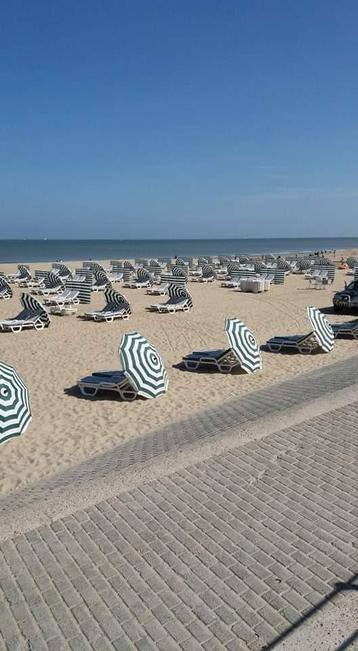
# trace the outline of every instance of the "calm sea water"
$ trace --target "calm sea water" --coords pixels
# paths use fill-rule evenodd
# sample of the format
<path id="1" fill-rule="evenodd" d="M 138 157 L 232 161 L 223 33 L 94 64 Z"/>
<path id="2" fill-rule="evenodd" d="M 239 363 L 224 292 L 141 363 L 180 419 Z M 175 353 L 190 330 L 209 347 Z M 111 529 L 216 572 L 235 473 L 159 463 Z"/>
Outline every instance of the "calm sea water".
<path id="1" fill-rule="evenodd" d="M 189 256 L 225 254 L 248 254 L 301 252 L 350 248 L 358 248 L 358 238 L 282 238 L 278 239 L 233 239 L 141 240 L 0 240 L 0 262 L 34 262 L 62 260 L 74 260 L 131 259 L 137 257 L 160 257 Z"/>

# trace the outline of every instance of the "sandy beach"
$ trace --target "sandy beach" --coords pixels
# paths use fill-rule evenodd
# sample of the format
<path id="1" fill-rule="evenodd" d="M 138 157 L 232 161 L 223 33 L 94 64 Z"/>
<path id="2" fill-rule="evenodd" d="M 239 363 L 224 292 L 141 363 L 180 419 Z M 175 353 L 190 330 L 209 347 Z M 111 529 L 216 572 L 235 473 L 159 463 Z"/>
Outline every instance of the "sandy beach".
<path id="1" fill-rule="evenodd" d="M 297 374 L 349 357 L 356 352 L 357 342 L 353 340 L 337 340 L 333 353 L 308 356 L 296 355 L 276 355 L 263 352 L 263 371 L 253 375 L 228 375 L 184 372 L 176 367 L 183 355 L 195 349 L 227 347 L 227 340 L 223 329 L 225 316 L 239 316 L 253 331 L 261 345 L 273 335 L 306 333 L 310 330 L 304 306 L 331 307 L 333 292 L 344 287 L 344 282 L 350 280 L 343 271 L 337 271 L 335 283 L 322 291 L 310 289 L 303 275 L 290 275 L 283 286 L 272 286 L 270 291 L 263 294 L 247 294 L 220 287 L 220 283 L 208 284 L 189 283 L 188 287 L 193 297 L 194 309 L 189 312 L 171 315 L 150 313 L 144 309 L 154 302 L 165 302 L 166 297 L 148 297 L 143 290 L 123 290 L 134 311 L 129 321 L 110 324 L 86 322 L 74 317 L 53 317 L 50 327 L 43 331 L 25 331 L 19 334 L 1 333 L 0 338 L 0 359 L 14 366 L 30 389 L 33 413 L 33 420 L 25 435 L 2 445 L 0 460 L 0 493 L 4 494 L 26 486 L 114 447 L 123 442 L 175 421 L 209 406 L 213 406 Z M 123 403 L 114 396 L 92 400 L 66 394 L 66 390 L 75 385 L 78 378 L 95 370 L 119 368 L 118 348 L 122 333 L 137 330 L 153 342 L 164 359 L 169 375 L 169 393 L 158 399 Z M 13 300 L 0 302 L 0 318 L 14 317 L 20 310 L 19 297 L 22 290 L 15 288 Z M 91 308 L 101 308 L 104 304 L 104 295 L 93 294 Z M 357 256 L 357 251 L 337 251 L 335 261 L 352 254 Z M 331 314 L 328 318 L 335 322 L 347 320 L 352 317 Z M 2 264 L 1 271 L 15 272 L 16 264 Z M 50 264 L 31 264 L 31 269 L 48 269 Z M 88 305 L 79 305 L 78 315 L 88 310 Z M 78 267 L 80 263 L 69 262 L 70 268 Z M 113 286 L 121 291 L 119 283 Z"/>

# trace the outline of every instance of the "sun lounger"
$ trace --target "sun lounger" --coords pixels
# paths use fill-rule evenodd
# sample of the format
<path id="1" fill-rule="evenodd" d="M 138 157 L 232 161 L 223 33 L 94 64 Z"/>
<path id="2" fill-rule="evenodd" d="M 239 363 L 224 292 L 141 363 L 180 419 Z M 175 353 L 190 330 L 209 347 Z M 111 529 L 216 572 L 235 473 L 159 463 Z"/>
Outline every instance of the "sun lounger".
<path id="1" fill-rule="evenodd" d="M 110 323 L 117 319 L 129 319 L 131 312 L 130 305 L 124 296 L 112 289 L 107 289 L 105 292 L 105 297 L 107 302 L 105 306 L 102 310 L 94 311 L 86 313 L 79 317 L 88 320 L 99 321 L 103 321 Z"/>
<path id="2" fill-rule="evenodd" d="M 53 263 L 52 267 L 57 273 L 59 277 L 62 281 L 66 281 L 72 277 L 72 273 L 70 269 L 65 264 L 61 263 Z"/>
<path id="3" fill-rule="evenodd" d="M 69 289 L 65 289 L 62 293 L 52 297 L 44 300 L 45 305 L 55 306 L 59 306 L 79 304 L 79 291 L 74 291 Z"/>
<path id="4" fill-rule="evenodd" d="M 202 274 L 199 278 L 198 281 L 202 283 L 214 282 L 215 280 L 215 273 L 213 267 L 210 265 L 203 265 L 202 270 Z"/>
<path id="5" fill-rule="evenodd" d="M 225 319 L 225 330 L 231 347 L 227 349 L 200 351 L 195 351 L 190 354 L 183 357 L 183 362 L 186 369 L 192 371 L 203 369 L 210 369 L 217 370 L 222 373 L 229 373 L 236 369 L 241 369 L 249 373 L 253 372 L 262 368 L 262 361 L 260 351 L 255 338 L 252 333 L 243 322 L 238 319 Z"/>
<path id="6" fill-rule="evenodd" d="M 158 286 L 153 286 L 146 289 L 146 294 L 151 295 L 168 295 L 169 283 Z"/>
<path id="7" fill-rule="evenodd" d="M 18 265 L 18 270 L 16 274 L 9 274 L 8 276 L 9 282 L 16 284 L 18 284 L 22 282 L 27 280 L 31 280 L 31 274 L 28 267 L 27 267 L 23 265 Z"/>
<path id="8" fill-rule="evenodd" d="M 168 386 L 168 380 L 166 371 L 159 354 L 149 341 L 137 332 L 133 332 L 123 335 L 119 349 L 123 370 L 105 371 L 99 371 L 78 380 L 77 385 L 83 395 L 94 397 L 100 391 L 109 391 L 118 393 L 122 400 L 133 401 L 138 395 L 147 398 L 153 398 L 166 393 Z"/>
<path id="9" fill-rule="evenodd" d="M 33 289 L 32 294 L 43 296 L 47 296 L 60 293 L 63 289 L 64 286 L 62 281 L 58 274 L 57 270 L 51 270 L 48 274 L 44 279 L 44 283 L 41 283 Z"/>
<path id="10" fill-rule="evenodd" d="M 113 373 L 107 372 L 100 372 L 81 378 L 77 384 L 83 396 L 91 397 L 95 397 L 99 391 L 112 391 L 118 393 L 121 399 L 125 401 L 133 401 L 137 396 L 137 392 L 126 377 L 123 371 L 113 371 Z"/>
<path id="11" fill-rule="evenodd" d="M 334 334 L 331 326 L 323 313 L 311 306 L 307 308 L 307 313 L 312 327 L 312 331 L 306 335 L 280 336 L 274 337 L 269 340 L 266 345 L 268 350 L 274 353 L 294 351 L 303 354 L 310 354 L 314 352 L 331 352 L 334 346 Z"/>
<path id="12" fill-rule="evenodd" d="M 331 323 L 331 325 L 335 338 L 350 336 L 354 338 L 354 339 L 358 339 L 358 318 L 350 321 L 341 323 Z"/>
<path id="13" fill-rule="evenodd" d="M 44 289 L 45 287 L 45 279 L 44 277 L 40 278 L 36 278 L 36 275 L 35 277 L 18 283 L 18 286 L 22 288 L 35 289 Z"/>
<path id="14" fill-rule="evenodd" d="M 16 333 L 21 331 L 24 329 L 31 329 L 41 330 L 50 325 L 50 318 L 48 314 L 41 304 L 31 295 L 23 293 L 20 298 L 23 309 L 17 316 L 12 319 L 8 319 L 0 321 L 0 330 L 4 332 L 9 331 Z"/>
<path id="15" fill-rule="evenodd" d="M 131 280 L 124 283 L 123 286 L 125 288 L 130 288 L 134 289 L 143 288 L 148 288 L 153 284 L 153 280 L 151 276 L 147 270 L 141 268 L 137 270 L 137 278 L 131 281 Z"/>
<path id="16" fill-rule="evenodd" d="M 221 287 L 229 288 L 233 288 L 234 289 L 239 287 L 240 285 L 240 276 L 233 273 L 230 278 L 230 279 L 223 280 L 221 283 Z"/>
<path id="17" fill-rule="evenodd" d="M 169 299 L 166 303 L 162 304 L 154 304 L 146 308 L 150 311 L 153 311 L 167 313 L 173 313 L 178 311 L 182 311 L 186 312 L 190 310 L 193 306 L 191 295 L 189 293 L 184 287 L 178 286 L 174 284 L 170 284 L 168 289 Z"/>

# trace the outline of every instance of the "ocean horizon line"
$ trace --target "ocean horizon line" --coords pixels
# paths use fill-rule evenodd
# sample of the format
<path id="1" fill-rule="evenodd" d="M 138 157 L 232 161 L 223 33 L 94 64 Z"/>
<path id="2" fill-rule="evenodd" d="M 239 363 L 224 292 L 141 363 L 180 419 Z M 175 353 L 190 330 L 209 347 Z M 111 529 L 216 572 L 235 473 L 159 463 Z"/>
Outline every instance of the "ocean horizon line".
<path id="1" fill-rule="evenodd" d="M 87 237 L 65 238 L 58 237 L 54 238 L 48 237 L 26 238 L 0 238 L 0 241 L 21 242 L 27 241 L 34 242 L 58 242 L 67 241 L 71 242 L 82 241 L 80 242 L 89 241 L 109 242 L 116 241 L 120 242 L 165 241 L 240 241 L 268 241 L 297 240 L 346 240 L 357 239 L 358 235 L 345 235 L 343 236 L 315 236 L 309 237 L 305 236 L 267 237 L 194 237 L 146 238 L 123 238 L 113 237 L 107 238 Z"/>
<path id="2" fill-rule="evenodd" d="M 306 253 L 317 251 L 328 251 L 358 248 L 358 237 L 319 238 L 238 238 L 144 239 L 14 239 L 0 240 L 0 263 L 31 263 L 52 262 L 60 260 L 67 261 L 149 258 L 200 257 L 222 255 L 250 255 Z"/>

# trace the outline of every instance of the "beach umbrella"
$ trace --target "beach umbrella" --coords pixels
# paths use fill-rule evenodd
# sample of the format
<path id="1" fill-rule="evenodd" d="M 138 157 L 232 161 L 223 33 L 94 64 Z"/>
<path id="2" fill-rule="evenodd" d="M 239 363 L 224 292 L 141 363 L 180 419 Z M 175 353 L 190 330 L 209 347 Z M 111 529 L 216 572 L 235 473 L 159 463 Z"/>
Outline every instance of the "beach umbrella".
<path id="1" fill-rule="evenodd" d="M 358 258 L 351 256 L 349 257 L 348 257 L 346 261 L 349 267 L 353 269 L 358 263 Z"/>
<path id="2" fill-rule="evenodd" d="M 319 344 L 322 348 L 324 352 L 332 352 L 334 345 L 334 333 L 332 327 L 323 313 L 315 307 L 311 306 L 307 306 L 307 311 L 308 317 L 310 321 L 312 329 Z"/>
<path id="3" fill-rule="evenodd" d="M 249 373 L 251 373 L 262 368 L 262 360 L 259 347 L 254 336 L 247 326 L 240 320 L 236 318 L 229 318 L 225 320 L 225 326 L 224 328 L 230 343 L 230 345 L 239 360 L 242 369 Z"/>
<path id="4" fill-rule="evenodd" d="M 212 266 L 208 264 L 206 264 L 202 266 L 202 277 L 205 278 L 210 278 L 214 276 L 214 270 Z"/>
<path id="5" fill-rule="evenodd" d="M 137 271 L 137 278 L 141 281 L 147 281 L 151 280 L 151 276 L 149 272 L 145 269 L 141 267 Z"/>
<path id="6" fill-rule="evenodd" d="M 174 266 L 173 266 L 171 270 L 172 275 L 176 276 L 185 277 L 186 279 L 187 275 L 186 270 L 180 267 Z"/>
<path id="7" fill-rule="evenodd" d="M 287 271 L 291 270 L 291 266 L 289 262 L 286 259 L 282 258 L 278 258 L 276 262 L 277 264 L 277 268 L 282 269 L 285 271 Z"/>
<path id="8" fill-rule="evenodd" d="M 120 346 L 120 356 L 123 369 L 126 376 L 136 389 L 139 395 L 148 398 L 154 398 L 162 394 L 166 393 L 168 386 L 168 377 L 161 358 L 158 352 L 150 342 L 138 332 L 133 332 L 123 335 Z"/>
<path id="9" fill-rule="evenodd" d="M 0 361 L 0 443 L 5 441 L 13 437 L 18 436 L 24 433 L 31 420 L 31 410 L 28 389 L 16 372 L 14 368 Z"/>
<path id="10" fill-rule="evenodd" d="M 308 258 L 299 258 L 297 261 L 297 268 L 301 270 L 302 271 L 304 271 L 310 268 L 311 266 L 311 260 Z"/>

